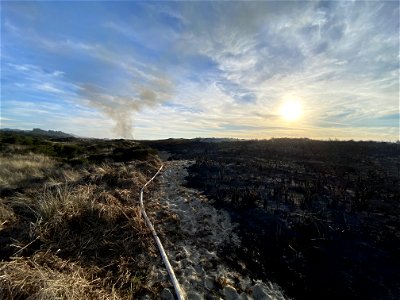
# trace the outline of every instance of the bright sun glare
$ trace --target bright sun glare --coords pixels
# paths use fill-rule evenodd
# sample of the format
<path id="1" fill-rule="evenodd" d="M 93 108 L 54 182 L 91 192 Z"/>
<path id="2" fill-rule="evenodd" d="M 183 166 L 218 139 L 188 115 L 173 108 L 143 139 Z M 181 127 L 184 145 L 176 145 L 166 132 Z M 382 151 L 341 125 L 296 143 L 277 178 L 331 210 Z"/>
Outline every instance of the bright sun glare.
<path id="1" fill-rule="evenodd" d="M 285 120 L 290 121 L 298 120 L 302 113 L 301 103 L 297 100 L 286 100 L 281 107 L 280 112 L 281 115 Z"/>

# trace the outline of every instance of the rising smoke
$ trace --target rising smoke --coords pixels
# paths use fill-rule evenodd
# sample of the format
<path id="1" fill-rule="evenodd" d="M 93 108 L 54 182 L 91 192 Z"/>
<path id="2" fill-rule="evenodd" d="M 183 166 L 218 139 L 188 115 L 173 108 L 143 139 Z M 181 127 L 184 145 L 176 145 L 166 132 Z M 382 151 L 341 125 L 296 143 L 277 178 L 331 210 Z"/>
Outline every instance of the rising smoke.
<path id="1" fill-rule="evenodd" d="M 133 85 L 132 91 L 132 95 L 115 95 L 99 87 L 86 84 L 81 86 L 81 91 L 86 101 L 88 106 L 98 109 L 113 120 L 115 124 L 115 132 L 117 136 L 129 139 L 133 139 L 133 124 L 134 126 L 133 114 L 146 107 L 153 107 L 164 102 L 170 98 L 172 93 L 172 85 L 170 81 L 164 78 L 159 78 L 144 86 Z"/>

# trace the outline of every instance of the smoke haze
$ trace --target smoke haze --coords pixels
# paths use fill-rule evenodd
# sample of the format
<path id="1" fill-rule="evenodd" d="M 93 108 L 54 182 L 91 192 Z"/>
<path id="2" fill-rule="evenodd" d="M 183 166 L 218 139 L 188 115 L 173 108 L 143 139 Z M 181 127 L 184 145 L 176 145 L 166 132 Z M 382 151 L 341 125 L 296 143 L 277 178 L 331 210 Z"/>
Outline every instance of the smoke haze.
<path id="1" fill-rule="evenodd" d="M 129 139 L 133 139 L 134 114 L 146 107 L 153 107 L 164 102 L 170 98 L 172 93 L 172 83 L 168 80 L 164 78 L 160 78 L 144 86 L 138 86 L 133 83 L 131 95 L 124 95 L 112 94 L 100 87 L 87 84 L 81 86 L 81 90 L 88 106 L 92 107 L 100 111 L 109 117 L 114 121 L 115 125 L 114 129 L 117 136 Z"/>

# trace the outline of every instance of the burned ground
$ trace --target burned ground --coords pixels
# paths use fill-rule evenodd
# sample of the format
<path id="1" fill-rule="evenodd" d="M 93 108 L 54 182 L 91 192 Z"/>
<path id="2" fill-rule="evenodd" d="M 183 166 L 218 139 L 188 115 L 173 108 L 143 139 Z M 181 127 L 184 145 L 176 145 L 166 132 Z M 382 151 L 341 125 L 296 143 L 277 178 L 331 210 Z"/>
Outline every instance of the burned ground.
<path id="1" fill-rule="evenodd" d="M 296 299 L 397 299 L 400 295 L 400 202 L 400 146 L 396 144 L 369 142 L 315 141 L 304 139 L 275 139 L 267 141 L 240 141 L 218 142 L 195 140 L 169 140 L 147 143 L 158 150 L 171 152 L 172 158 L 196 159 L 195 163 L 189 170 L 188 185 L 202 191 L 214 201 L 213 206 L 229 213 L 233 221 L 239 223 L 237 232 L 243 241 L 239 249 L 229 245 L 223 250 L 225 259 L 239 270 L 244 266 L 256 278 L 276 281 L 288 295 Z"/>

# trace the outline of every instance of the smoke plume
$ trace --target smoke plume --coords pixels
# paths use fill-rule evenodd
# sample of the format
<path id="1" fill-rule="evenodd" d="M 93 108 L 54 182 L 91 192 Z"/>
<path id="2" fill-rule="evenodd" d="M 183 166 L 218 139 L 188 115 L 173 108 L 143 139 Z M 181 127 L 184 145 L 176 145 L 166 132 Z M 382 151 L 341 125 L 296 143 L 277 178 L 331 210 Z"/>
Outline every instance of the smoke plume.
<path id="1" fill-rule="evenodd" d="M 172 83 L 168 80 L 163 78 L 159 78 L 144 86 L 132 85 L 132 95 L 123 95 L 113 94 L 102 88 L 86 84 L 81 86 L 81 90 L 88 106 L 98 109 L 113 120 L 115 124 L 115 132 L 117 136 L 129 139 L 133 139 L 133 117 L 134 113 L 139 111 L 145 107 L 153 107 L 164 102 L 171 96 L 172 90 Z"/>

